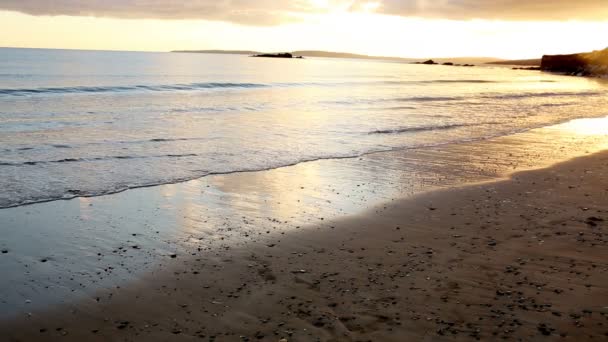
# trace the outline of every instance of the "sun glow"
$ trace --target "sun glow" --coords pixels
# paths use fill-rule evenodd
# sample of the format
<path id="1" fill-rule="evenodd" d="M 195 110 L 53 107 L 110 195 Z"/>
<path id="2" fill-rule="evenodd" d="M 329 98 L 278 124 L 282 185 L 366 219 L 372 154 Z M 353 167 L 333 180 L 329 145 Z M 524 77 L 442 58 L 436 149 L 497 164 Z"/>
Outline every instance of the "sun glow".
<path id="1" fill-rule="evenodd" d="M 349 52 L 375 55 L 413 57 L 419 58 L 430 57 L 485 56 L 508 58 L 535 58 L 545 54 L 568 53 L 586 51 L 603 48 L 596 38 L 608 36 L 608 22 L 515 22 L 480 20 L 461 21 L 398 17 L 374 13 L 379 3 L 371 1 L 361 4 L 355 12 L 340 1 L 315 0 L 310 3 L 319 10 L 299 15 L 299 21 L 276 26 L 245 26 L 219 21 L 183 20 L 122 19 L 63 16 L 32 16 L 14 12 L 0 11 L 0 22 L 4 23 L 0 34 L 0 46 L 124 50 L 165 51 L 177 49 L 241 49 L 265 51 L 320 50 Z"/>

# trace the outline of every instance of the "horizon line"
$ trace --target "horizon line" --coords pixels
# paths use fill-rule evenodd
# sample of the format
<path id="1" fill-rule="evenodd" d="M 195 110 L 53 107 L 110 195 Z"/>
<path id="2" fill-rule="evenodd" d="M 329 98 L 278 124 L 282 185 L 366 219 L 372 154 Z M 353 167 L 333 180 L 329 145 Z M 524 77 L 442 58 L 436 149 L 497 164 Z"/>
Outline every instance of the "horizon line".
<path id="1" fill-rule="evenodd" d="M 226 52 L 237 51 L 249 51 L 249 50 L 239 49 L 193 49 L 155 50 L 134 50 L 112 49 L 77 48 L 45 47 L 17 46 L 0 46 L 0 49 L 25 49 L 48 50 L 86 51 L 109 52 L 129 52 L 152 53 L 173 53 L 186 52 L 209 51 L 222 51 Z M 489 58 L 501 60 L 535 59 L 540 57 L 517 58 L 517 59 L 493 56 L 435 56 L 431 57 L 427 56 L 423 57 L 409 56 L 390 56 L 370 55 L 353 52 L 320 50 L 316 49 L 302 49 L 300 50 L 283 50 L 270 52 L 262 51 L 258 51 L 250 50 L 254 52 L 265 53 L 290 52 L 301 51 L 310 51 L 341 54 L 350 54 L 381 59 L 382 58 L 405 59 L 417 59 L 434 58 L 438 59 L 459 58 Z"/>

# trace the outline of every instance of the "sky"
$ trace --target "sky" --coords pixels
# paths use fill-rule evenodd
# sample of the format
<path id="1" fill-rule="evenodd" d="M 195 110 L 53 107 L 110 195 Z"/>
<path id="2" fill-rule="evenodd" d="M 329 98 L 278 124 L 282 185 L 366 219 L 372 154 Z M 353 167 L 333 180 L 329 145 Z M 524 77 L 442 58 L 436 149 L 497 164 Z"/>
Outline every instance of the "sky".
<path id="1" fill-rule="evenodd" d="M 231 49 L 273 52 L 300 50 L 320 50 L 403 57 L 448 57 L 479 56 L 509 58 L 535 58 L 545 54 L 580 52 L 606 48 L 608 33 L 608 0 L 321 0 L 193 0 L 181 2 L 172 0 L 0 0 L 0 46 L 17 47 L 152 51 L 196 49 Z"/>

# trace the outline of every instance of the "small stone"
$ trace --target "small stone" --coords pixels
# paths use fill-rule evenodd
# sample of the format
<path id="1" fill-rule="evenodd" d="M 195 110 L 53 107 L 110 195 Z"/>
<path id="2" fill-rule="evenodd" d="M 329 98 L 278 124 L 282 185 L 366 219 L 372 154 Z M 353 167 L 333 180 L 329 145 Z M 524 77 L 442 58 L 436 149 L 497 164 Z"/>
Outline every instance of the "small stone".
<path id="1" fill-rule="evenodd" d="M 126 328 L 131 323 L 127 321 L 122 321 L 122 323 L 121 321 L 117 327 L 117 329 L 120 329 L 121 330 Z"/>
<path id="2" fill-rule="evenodd" d="M 551 334 L 554 329 L 549 328 L 545 323 L 540 323 L 537 327 L 538 331 L 543 335 L 547 336 L 551 335 Z"/>

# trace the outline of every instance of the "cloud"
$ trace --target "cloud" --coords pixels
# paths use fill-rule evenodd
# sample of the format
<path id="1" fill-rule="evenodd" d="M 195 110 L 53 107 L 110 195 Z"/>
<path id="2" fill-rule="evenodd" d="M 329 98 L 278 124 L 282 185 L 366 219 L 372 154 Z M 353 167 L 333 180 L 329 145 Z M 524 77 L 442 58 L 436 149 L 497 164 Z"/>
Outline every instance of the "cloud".
<path id="1" fill-rule="evenodd" d="M 558 21 L 574 19 L 587 20 L 598 20 L 603 21 L 608 20 L 608 0 L 380 0 L 377 12 L 386 14 L 410 17 L 434 18 L 460 20 L 479 19 L 489 19 L 519 21 L 530 20 L 547 21 L 554 20 Z M 357 1 L 358 4 L 369 3 L 369 1 Z"/>
<path id="2" fill-rule="evenodd" d="M 186 1 L 164 0 L 22 0 L 0 0 L 0 10 L 18 11 L 27 14 L 40 16 L 44 15 L 55 16 L 60 15 L 106 17 L 136 19 L 196 19 L 225 21 L 253 25 L 272 25 L 295 20 L 300 15 L 308 13 L 315 13 L 324 10 L 324 2 L 303 0 L 287 1 L 263 0 L 192 0 Z M 331 0 L 325 2 L 331 4 L 344 1 L 338 0 Z"/>
<path id="3" fill-rule="evenodd" d="M 307 14 L 323 13 L 340 8 L 352 11 L 374 11 L 378 13 L 408 17 L 419 17 L 439 19 L 467 20 L 472 19 L 491 19 L 516 21 L 527 20 L 566 20 L 573 19 L 606 21 L 608 17 L 608 0 L 290 0 L 192 0 L 186 1 L 166 0 L 0 0 L 0 10 L 16 11 L 32 15 L 50 15 L 87 16 L 138 19 L 193 19 L 225 21 L 249 25 L 273 25 L 297 21 Z"/>

